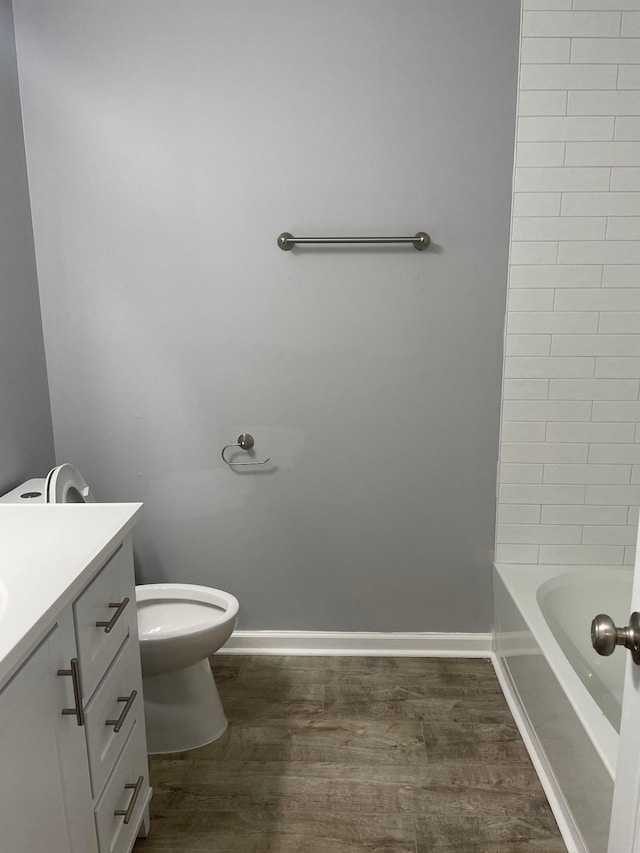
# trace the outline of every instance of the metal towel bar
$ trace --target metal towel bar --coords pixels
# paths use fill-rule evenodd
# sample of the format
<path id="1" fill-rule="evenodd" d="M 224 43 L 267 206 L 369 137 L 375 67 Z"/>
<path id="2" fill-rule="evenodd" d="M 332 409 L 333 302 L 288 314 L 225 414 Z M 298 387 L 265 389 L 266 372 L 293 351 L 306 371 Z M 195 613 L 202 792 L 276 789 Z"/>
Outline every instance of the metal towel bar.
<path id="1" fill-rule="evenodd" d="M 431 241 L 429 236 L 426 232 L 420 231 L 411 237 L 294 237 L 290 232 L 282 232 L 277 239 L 277 245 L 284 251 L 289 251 L 297 244 L 411 244 L 416 249 L 421 251 L 427 248 Z"/>

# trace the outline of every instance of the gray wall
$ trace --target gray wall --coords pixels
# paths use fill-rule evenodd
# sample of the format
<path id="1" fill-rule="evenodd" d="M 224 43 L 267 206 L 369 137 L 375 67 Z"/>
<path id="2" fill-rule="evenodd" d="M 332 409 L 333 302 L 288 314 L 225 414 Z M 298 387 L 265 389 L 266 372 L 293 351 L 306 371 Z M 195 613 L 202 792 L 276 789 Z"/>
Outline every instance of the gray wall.
<path id="1" fill-rule="evenodd" d="M 146 512 L 136 540 L 140 578 L 215 584 L 239 595 L 244 628 L 364 630 L 484 630 L 489 629 L 501 359 L 513 156 L 519 0 L 349 0 L 304 0 L 300 3 L 223 0 L 124 0 L 88 5 L 82 0 L 15 0 L 20 78 L 57 453 L 82 468 L 99 500 L 144 500 Z M 434 249 L 278 250 L 275 237 L 284 229 L 300 234 L 411 234 L 421 228 L 432 233 Z M 246 430 L 256 436 L 256 459 L 270 454 L 273 463 L 256 472 L 234 472 L 220 460 L 220 449 Z"/>
<path id="2" fill-rule="evenodd" d="M 19 97 L 11 0 L 0 0 L 0 494 L 24 479 L 46 473 L 53 463 L 53 439 L 40 310 Z"/>

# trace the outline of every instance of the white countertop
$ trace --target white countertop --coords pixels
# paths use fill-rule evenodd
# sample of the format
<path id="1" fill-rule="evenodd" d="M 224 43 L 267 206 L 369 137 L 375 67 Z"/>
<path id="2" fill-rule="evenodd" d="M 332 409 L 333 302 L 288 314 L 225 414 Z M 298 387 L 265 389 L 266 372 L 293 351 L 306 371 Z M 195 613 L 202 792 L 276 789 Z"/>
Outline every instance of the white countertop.
<path id="1" fill-rule="evenodd" d="M 0 506 L 0 687 L 46 633 L 57 613 L 74 599 L 113 549 L 131 530 L 141 511 L 141 503 L 111 504 L 11 505 Z"/>

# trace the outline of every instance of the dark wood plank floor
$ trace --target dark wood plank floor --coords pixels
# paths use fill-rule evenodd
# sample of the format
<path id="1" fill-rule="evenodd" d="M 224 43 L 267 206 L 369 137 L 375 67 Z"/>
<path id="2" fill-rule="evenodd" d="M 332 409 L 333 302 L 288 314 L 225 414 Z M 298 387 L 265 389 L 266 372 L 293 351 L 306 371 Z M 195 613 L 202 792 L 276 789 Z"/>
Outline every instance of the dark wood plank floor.
<path id="1" fill-rule="evenodd" d="M 230 726 L 224 737 L 210 746 L 180 754 L 151 757 L 150 770 L 153 788 L 151 836 L 136 843 L 135 853 L 344 853 L 363 850 L 379 853 L 566 853 L 558 829 L 503 697 L 490 662 L 482 660 L 415 658 L 216 656 L 212 664 Z"/>

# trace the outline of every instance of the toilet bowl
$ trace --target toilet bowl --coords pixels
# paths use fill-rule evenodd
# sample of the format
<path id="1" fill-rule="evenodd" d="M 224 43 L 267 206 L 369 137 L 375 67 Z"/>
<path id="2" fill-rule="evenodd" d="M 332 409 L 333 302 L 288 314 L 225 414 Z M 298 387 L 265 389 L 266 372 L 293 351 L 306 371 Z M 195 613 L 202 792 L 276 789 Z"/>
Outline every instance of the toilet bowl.
<path id="1" fill-rule="evenodd" d="M 229 638 L 236 624 L 239 606 L 237 599 L 232 595 L 210 587 L 187 584 L 148 584 L 136 587 L 136 593 L 148 751 L 152 753 L 179 752 L 205 745 L 219 738 L 227 728 L 227 722 L 208 660 Z M 0 498 L 0 503 L 91 503 L 96 502 L 86 482 L 78 470 L 69 463 L 53 468 L 46 477 L 28 480 Z"/>
<path id="2" fill-rule="evenodd" d="M 228 724 L 224 713 L 208 658 L 229 639 L 237 621 L 239 603 L 233 595 L 210 587 L 187 584 L 163 584 L 137 585 L 136 595 L 143 680 L 143 689 L 149 753 L 155 754 L 184 751 L 213 742 L 225 732 Z"/>

